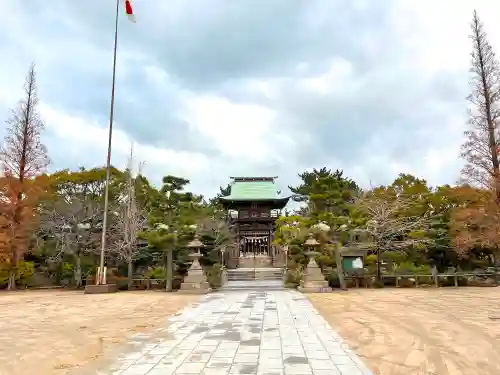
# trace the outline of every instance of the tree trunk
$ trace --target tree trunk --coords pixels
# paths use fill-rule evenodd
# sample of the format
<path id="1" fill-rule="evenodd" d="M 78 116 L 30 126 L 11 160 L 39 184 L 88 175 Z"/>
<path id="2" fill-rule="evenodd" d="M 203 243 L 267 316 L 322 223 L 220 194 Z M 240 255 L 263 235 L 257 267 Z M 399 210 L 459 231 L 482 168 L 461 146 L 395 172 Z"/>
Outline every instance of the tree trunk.
<path id="1" fill-rule="evenodd" d="M 128 269 L 127 273 L 128 283 L 127 289 L 130 290 L 132 286 L 133 268 L 133 262 L 131 258 L 129 261 L 128 259 Z"/>
<path id="2" fill-rule="evenodd" d="M 377 248 L 376 261 L 376 277 L 377 281 L 381 281 L 381 251 L 380 247 Z"/>
<path id="3" fill-rule="evenodd" d="M 337 239 L 335 242 L 335 250 L 336 266 L 340 287 L 343 290 L 347 289 L 344 277 L 344 273 L 342 261 L 341 250 Z"/>
<path id="4" fill-rule="evenodd" d="M 171 248 L 167 250 L 166 255 L 166 291 L 168 292 L 172 292 L 172 288 L 173 270 L 173 248 L 172 250 Z"/>
<path id="5" fill-rule="evenodd" d="M 13 267 L 9 269 L 8 284 L 7 289 L 10 290 L 15 290 L 16 288 L 16 276 L 17 272 L 16 267 Z"/>
<path id="6" fill-rule="evenodd" d="M 56 265 L 55 277 L 55 281 L 56 285 L 61 285 L 62 281 L 62 270 L 63 264 L 61 260 L 59 259 L 58 258 Z"/>
<path id="7" fill-rule="evenodd" d="M 494 254 L 492 254 L 493 259 L 494 273 L 494 281 L 497 286 L 499 283 L 499 268 L 500 256 L 499 258 L 495 252 Z"/>
<path id="8" fill-rule="evenodd" d="M 79 288 L 82 286 L 82 278 L 81 263 L 81 259 L 79 254 L 77 252 L 74 257 L 75 264 L 74 265 L 74 279 L 76 287 Z"/>

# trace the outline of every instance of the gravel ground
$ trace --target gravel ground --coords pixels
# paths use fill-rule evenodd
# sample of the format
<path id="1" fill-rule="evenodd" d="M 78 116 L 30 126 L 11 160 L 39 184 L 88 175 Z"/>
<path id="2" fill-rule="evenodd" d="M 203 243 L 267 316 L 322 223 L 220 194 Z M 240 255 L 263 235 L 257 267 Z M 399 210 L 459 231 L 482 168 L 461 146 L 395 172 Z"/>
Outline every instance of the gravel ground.
<path id="1" fill-rule="evenodd" d="M 495 288 L 455 288 L 357 290 L 309 295 L 309 299 L 315 307 L 349 344 L 372 371 L 382 375 L 500 375 L 500 287 Z"/>
<path id="2" fill-rule="evenodd" d="M 113 294 L 86 295 L 81 291 L 50 291 L 0 292 L 0 375 L 61 375 L 96 360 L 108 351 L 115 349 L 127 338 L 139 332 L 143 333 L 165 325 L 168 317 L 190 303 L 196 301 L 197 297 L 177 294 L 151 291 L 141 292 L 124 292 Z"/>

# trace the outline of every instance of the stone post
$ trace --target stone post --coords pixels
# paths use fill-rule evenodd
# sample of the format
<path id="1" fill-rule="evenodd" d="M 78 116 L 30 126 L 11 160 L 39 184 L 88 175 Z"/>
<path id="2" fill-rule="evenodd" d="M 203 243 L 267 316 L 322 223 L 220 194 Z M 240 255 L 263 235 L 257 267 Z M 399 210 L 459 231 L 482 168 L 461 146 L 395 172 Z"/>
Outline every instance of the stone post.
<path id="1" fill-rule="evenodd" d="M 283 247 L 284 259 L 283 272 L 283 276 L 284 282 L 286 282 L 288 271 L 288 250 L 289 252 L 288 244 L 285 244 Z"/>
<path id="2" fill-rule="evenodd" d="M 222 246 L 220 252 L 221 250 L 221 256 L 222 260 L 221 265 L 221 274 L 220 276 L 221 280 L 221 286 L 225 286 L 227 283 L 227 272 L 225 264 L 225 253 L 226 249 L 225 246 Z"/>
<path id="3" fill-rule="evenodd" d="M 190 249 L 196 250 L 196 252 L 189 255 L 189 257 L 193 259 L 193 261 L 188 271 L 188 275 L 184 279 L 182 284 L 181 284 L 179 292 L 189 294 L 205 294 L 211 291 L 210 287 L 199 261 L 202 255 L 200 252 L 200 248 L 204 247 L 204 245 L 199 239 L 197 235 L 195 237 L 187 246 Z"/>
<path id="4" fill-rule="evenodd" d="M 328 285 L 328 281 L 326 281 L 322 273 L 320 268 L 314 258 L 320 253 L 313 251 L 309 251 L 305 254 L 309 259 L 306 267 L 304 273 L 303 278 L 299 287 L 298 288 L 299 291 L 305 293 L 310 293 L 331 292 L 332 290 Z M 304 245 L 309 248 L 313 249 L 320 244 L 310 234 L 309 238 Z"/>

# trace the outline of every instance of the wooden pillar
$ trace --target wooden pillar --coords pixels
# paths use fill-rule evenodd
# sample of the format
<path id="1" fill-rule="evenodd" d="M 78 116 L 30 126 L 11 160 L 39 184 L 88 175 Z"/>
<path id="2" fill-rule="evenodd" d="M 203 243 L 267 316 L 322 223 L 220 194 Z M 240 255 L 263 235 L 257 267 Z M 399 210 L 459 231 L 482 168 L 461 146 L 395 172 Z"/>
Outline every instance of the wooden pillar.
<path id="1" fill-rule="evenodd" d="M 239 223 L 238 221 L 236 224 L 236 238 L 237 244 L 234 255 L 233 253 L 231 262 L 232 260 L 233 267 L 238 267 L 239 263 L 240 251 L 240 242 L 241 240 Z"/>
<path id="2" fill-rule="evenodd" d="M 269 256 L 273 256 L 273 254 L 271 254 L 271 245 L 272 239 L 271 235 L 272 231 L 271 229 L 271 225 L 269 225 L 268 232 L 268 238 L 267 243 L 268 241 L 267 250 L 267 255 Z"/>

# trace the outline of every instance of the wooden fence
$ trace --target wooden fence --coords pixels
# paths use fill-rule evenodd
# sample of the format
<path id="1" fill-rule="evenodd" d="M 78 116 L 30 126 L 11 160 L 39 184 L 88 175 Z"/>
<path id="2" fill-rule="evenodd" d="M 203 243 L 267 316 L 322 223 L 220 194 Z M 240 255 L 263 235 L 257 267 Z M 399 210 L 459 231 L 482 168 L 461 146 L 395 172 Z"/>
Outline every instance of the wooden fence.
<path id="1" fill-rule="evenodd" d="M 166 285 L 166 279 L 159 279 L 137 278 L 131 278 L 131 285 L 130 290 L 138 290 L 161 289 L 165 289 Z M 129 279 L 124 277 L 117 279 L 110 278 L 108 281 L 112 283 L 116 283 L 120 289 L 127 289 Z M 95 280 L 92 278 L 87 278 L 85 284 L 94 284 Z"/>
<path id="2" fill-rule="evenodd" d="M 413 282 L 416 287 L 423 285 L 433 285 L 436 287 L 442 286 L 442 280 L 444 277 L 448 281 L 452 279 L 453 286 L 459 287 L 462 280 L 466 279 L 469 283 L 471 278 L 476 281 L 480 278 L 491 280 L 494 282 L 488 285 L 485 282 L 485 286 L 495 286 L 499 285 L 500 277 L 500 272 L 495 273 L 489 272 L 480 273 L 468 272 L 458 272 L 456 273 L 424 274 L 382 274 L 381 277 L 382 282 L 389 280 L 395 280 L 395 287 L 400 287 L 402 282 L 406 280 Z M 365 287 L 369 287 L 369 281 L 373 282 L 376 278 L 376 275 L 370 274 L 358 275 L 346 274 L 344 278 L 354 283 L 356 288 L 359 288 L 361 283 L 363 283 Z M 449 282 L 445 283 L 449 286 Z"/>

